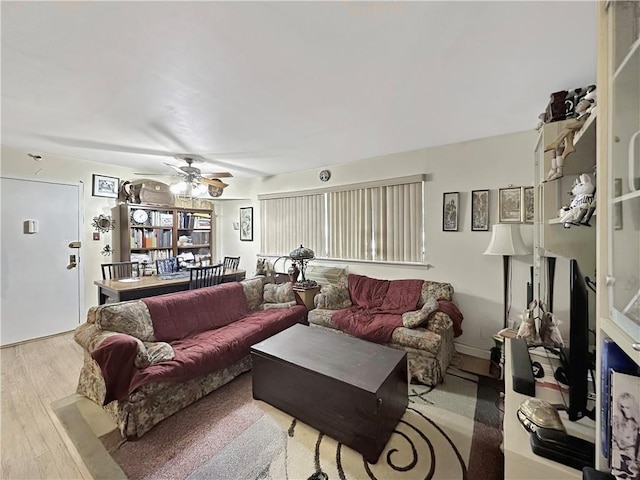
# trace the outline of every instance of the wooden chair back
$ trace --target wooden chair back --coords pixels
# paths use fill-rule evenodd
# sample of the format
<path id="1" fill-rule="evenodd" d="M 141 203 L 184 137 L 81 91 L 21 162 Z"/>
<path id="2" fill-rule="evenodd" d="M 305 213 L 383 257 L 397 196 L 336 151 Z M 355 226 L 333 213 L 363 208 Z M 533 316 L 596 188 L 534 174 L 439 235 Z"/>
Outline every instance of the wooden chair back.
<path id="1" fill-rule="evenodd" d="M 177 272 L 178 270 L 178 259 L 175 257 L 164 259 L 160 259 L 156 260 L 156 272 L 158 276 L 163 274 Z"/>
<path id="2" fill-rule="evenodd" d="M 116 262 L 118 263 L 101 264 L 102 275 L 103 279 L 119 279 L 124 278 L 139 277 L 140 273 L 139 262 Z"/>
<path id="3" fill-rule="evenodd" d="M 222 283 L 223 268 L 223 264 L 219 264 L 215 265 L 190 268 L 190 277 L 189 290 L 194 289 L 213 286 Z"/>
<path id="4" fill-rule="evenodd" d="M 230 270 L 234 270 L 238 269 L 240 258 L 241 257 L 235 257 L 225 256 L 224 259 L 223 263 L 224 269 L 225 271 Z"/>

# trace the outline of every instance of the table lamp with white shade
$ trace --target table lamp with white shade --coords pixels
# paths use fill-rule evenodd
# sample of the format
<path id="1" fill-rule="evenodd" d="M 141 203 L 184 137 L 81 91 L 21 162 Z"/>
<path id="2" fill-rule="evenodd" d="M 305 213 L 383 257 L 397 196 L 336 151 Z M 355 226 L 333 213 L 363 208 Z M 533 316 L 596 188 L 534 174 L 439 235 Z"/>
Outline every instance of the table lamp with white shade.
<path id="1" fill-rule="evenodd" d="M 504 328 L 507 328 L 510 306 L 509 302 L 510 290 L 510 256 L 527 255 L 532 253 L 532 249 L 524 244 L 520 231 L 520 224 L 507 224 L 501 223 L 493 225 L 491 240 L 484 254 L 487 255 L 503 255 L 504 293 Z"/>

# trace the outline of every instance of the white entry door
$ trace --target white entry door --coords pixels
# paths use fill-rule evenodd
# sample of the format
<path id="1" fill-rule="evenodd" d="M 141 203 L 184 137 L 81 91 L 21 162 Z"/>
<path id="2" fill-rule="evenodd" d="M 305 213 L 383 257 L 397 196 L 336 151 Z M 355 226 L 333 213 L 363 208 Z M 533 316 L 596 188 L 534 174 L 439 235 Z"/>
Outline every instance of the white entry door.
<path id="1" fill-rule="evenodd" d="M 0 332 L 0 344 L 5 345 L 72 330 L 80 323 L 80 287 L 79 248 L 70 248 L 69 243 L 80 241 L 80 186 L 4 178 L 0 178 L 1 205 L 0 310 L 1 315 Z M 70 255 L 76 255 L 76 266 L 71 260 Z"/>

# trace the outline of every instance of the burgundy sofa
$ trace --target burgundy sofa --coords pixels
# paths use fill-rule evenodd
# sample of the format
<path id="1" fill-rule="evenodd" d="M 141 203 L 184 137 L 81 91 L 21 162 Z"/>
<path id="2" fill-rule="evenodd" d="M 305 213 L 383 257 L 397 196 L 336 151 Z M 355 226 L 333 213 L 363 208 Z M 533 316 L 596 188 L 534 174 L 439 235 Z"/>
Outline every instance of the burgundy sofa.
<path id="1" fill-rule="evenodd" d="M 306 319 L 306 307 L 295 304 L 290 284 L 276 287 L 264 283 L 263 276 L 252 279 L 184 292 L 94 307 L 89 310 L 86 322 L 76 329 L 74 338 L 84 348 L 85 356 L 77 391 L 104 407 L 115 419 L 123 437 L 140 437 L 156 424 L 251 368 L 249 353 L 250 346 Z"/>

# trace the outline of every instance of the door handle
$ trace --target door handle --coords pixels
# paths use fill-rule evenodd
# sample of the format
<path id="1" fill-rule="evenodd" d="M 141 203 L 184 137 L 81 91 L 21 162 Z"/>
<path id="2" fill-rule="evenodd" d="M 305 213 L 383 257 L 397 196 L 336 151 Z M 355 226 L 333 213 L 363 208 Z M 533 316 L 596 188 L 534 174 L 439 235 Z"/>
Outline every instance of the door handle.
<path id="1" fill-rule="evenodd" d="M 71 248 L 77 249 L 81 248 L 81 241 L 73 241 L 69 243 L 68 247 Z"/>
<path id="2" fill-rule="evenodd" d="M 76 255 L 70 255 L 69 258 L 69 263 L 67 267 L 68 270 L 72 269 L 76 267 L 77 267 L 77 259 Z"/>

